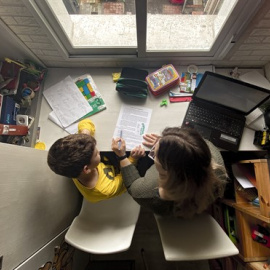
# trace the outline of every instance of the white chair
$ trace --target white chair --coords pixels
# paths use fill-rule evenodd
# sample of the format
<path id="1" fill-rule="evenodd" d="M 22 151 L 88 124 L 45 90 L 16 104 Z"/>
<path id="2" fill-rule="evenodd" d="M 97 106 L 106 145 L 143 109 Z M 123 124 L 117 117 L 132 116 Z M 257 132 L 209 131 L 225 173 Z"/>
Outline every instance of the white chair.
<path id="1" fill-rule="evenodd" d="M 138 218 L 140 210 L 140 207 L 127 192 L 121 195 L 108 200 L 101 201 L 97 203 L 91 203 L 84 199 L 80 213 L 73 221 L 65 236 L 65 241 L 76 248 L 88 253 L 97 254 L 107 254 L 119 252 L 127 250 L 130 247 L 135 228 Z"/>
<path id="2" fill-rule="evenodd" d="M 238 250 L 217 222 L 213 217 L 207 214 L 202 214 L 190 219 L 180 219 L 172 217 L 162 217 L 155 215 L 155 217 L 158 227 L 166 261 L 186 261 L 205 260 L 236 255 L 240 252 Z"/>

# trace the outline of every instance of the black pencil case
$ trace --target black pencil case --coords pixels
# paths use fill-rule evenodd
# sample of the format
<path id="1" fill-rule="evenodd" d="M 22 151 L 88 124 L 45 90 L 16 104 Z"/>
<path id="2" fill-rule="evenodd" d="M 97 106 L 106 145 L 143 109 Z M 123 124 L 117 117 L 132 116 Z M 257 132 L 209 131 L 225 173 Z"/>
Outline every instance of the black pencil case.
<path id="1" fill-rule="evenodd" d="M 139 98 L 146 98 L 148 94 L 148 85 L 145 80 L 145 78 L 148 74 L 149 73 L 145 70 L 138 69 L 134 68 L 123 68 L 121 73 L 121 77 L 119 79 L 116 84 L 116 89 L 120 94 L 132 97 Z"/>

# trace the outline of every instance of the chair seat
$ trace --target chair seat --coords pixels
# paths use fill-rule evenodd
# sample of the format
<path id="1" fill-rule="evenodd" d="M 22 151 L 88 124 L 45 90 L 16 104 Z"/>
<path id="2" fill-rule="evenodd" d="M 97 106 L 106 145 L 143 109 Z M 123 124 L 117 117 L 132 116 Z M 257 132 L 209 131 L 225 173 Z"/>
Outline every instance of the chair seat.
<path id="1" fill-rule="evenodd" d="M 65 241 L 76 248 L 89 253 L 98 254 L 106 254 L 119 252 L 127 250 L 130 247 L 135 228 L 138 218 L 140 210 L 140 207 L 127 192 L 121 195 L 108 200 L 101 201 L 97 203 L 91 203 L 84 199 L 80 213 L 73 221 L 65 236 Z"/>
<path id="2" fill-rule="evenodd" d="M 166 261 L 184 261 L 205 260 L 236 255 L 240 252 L 238 250 L 220 226 L 213 217 L 207 214 L 202 214 L 190 219 L 186 219 L 170 217 L 162 217 L 155 215 L 155 217 L 158 227 Z"/>

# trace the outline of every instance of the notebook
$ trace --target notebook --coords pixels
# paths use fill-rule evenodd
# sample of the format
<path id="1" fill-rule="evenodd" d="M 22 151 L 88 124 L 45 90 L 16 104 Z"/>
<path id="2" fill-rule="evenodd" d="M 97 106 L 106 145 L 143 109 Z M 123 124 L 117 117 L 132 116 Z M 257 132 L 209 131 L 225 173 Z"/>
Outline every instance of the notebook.
<path id="1" fill-rule="evenodd" d="M 238 150 L 245 124 L 246 116 L 264 102 L 270 97 L 270 91 L 266 89 L 235 79 L 211 72 L 206 71 L 198 86 L 195 90 L 193 95 L 193 99 L 190 103 L 183 121 L 182 126 L 190 127 L 196 129 L 204 138 L 209 140 L 218 147 L 227 150 L 234 151 L 234 152 Z"/>

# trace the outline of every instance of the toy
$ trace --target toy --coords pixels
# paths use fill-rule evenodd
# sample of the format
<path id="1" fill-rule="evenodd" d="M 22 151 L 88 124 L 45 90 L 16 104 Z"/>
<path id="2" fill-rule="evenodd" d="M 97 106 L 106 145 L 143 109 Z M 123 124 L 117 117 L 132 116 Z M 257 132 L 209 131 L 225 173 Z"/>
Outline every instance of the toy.
<path id="1" fill-rule="evenodd" d="M 270 234 L 268 230 L 262 226 L 261 225 L 257 225 L 256 227 L 252 229 L 252 239 L 257 242 L 262 244 L 269 248 L 270 248 Z"/>
<path id="2" fill-rule="evenodd" d="M 254 137 L 253 144 L 259 146 L 263 149 L 265 150 L 269 150 L 270 148 L 270 132 L 269 130 L 265 130 L 263 131 L 255 131 Z"/>
<path id="3" fill-rule="evenodd" d="M 166 99 L 163 99 L 161 103 L 160 104 L 161 108 L 163 106 L 167 106 L 168 103 Z"/>

